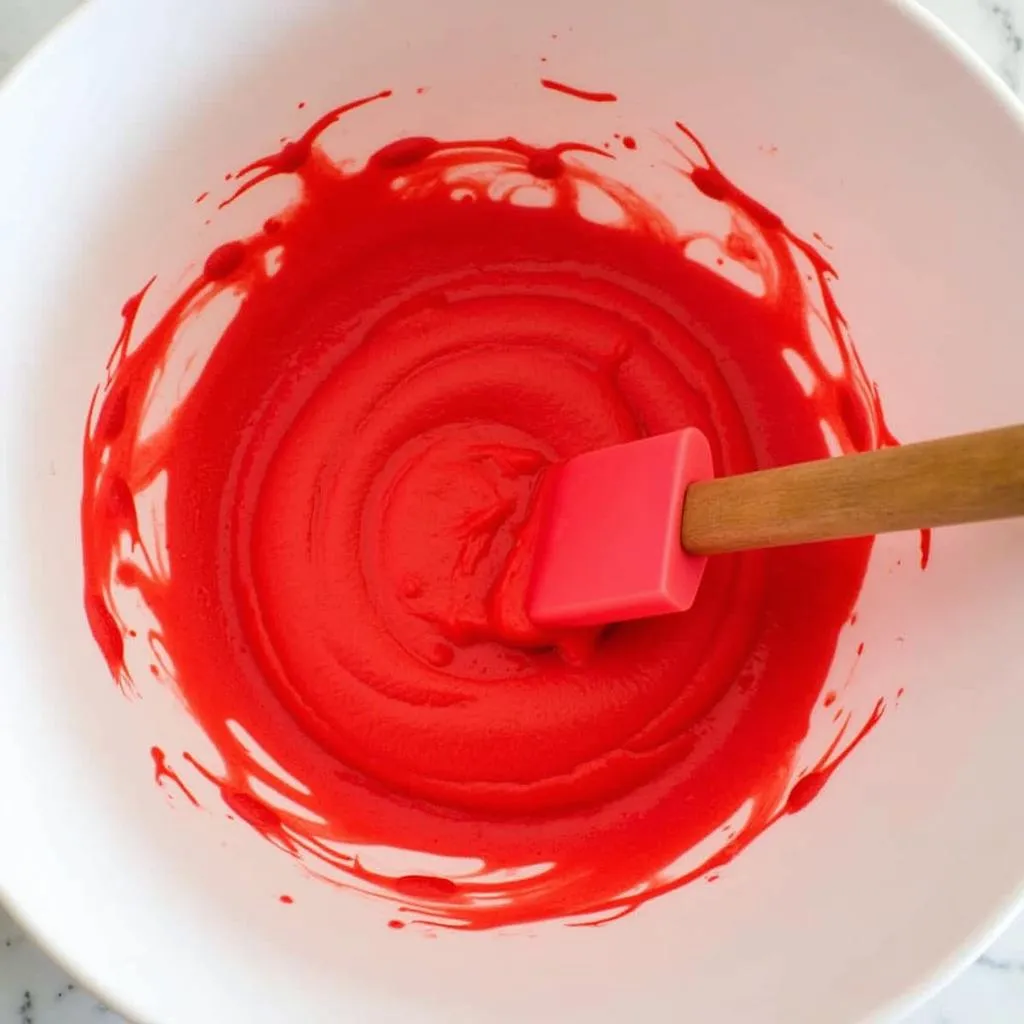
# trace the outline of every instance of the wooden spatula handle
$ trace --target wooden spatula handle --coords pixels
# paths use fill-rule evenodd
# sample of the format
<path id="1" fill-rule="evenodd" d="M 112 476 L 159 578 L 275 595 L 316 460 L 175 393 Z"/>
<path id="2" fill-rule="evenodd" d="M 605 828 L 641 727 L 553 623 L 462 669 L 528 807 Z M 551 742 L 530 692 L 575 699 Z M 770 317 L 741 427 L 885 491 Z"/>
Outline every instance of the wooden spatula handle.
<path id="1" fill-rule="evenodd" d="M 682 522 L 683 548 L 695 554 L 713 554 L 1003 518 L 1024 515 L 1024 425 L 1010 427 L 717 479 L 690 486 L 685 498 Z"/>

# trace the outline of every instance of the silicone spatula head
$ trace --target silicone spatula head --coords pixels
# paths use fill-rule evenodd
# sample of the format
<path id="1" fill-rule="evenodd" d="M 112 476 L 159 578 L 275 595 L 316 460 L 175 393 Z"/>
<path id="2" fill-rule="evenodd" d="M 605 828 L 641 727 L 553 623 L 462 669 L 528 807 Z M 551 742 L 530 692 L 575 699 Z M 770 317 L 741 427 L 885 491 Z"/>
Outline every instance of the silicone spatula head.
<path id="1" fill-rule="evenodd" d="M 541 510 L 541 533 L 536 550 L 526 611 L 533 622 L 542 627 L 589 626 L 684 611 L 690 607 L 698 590 L 706 559 L 685 553 L 680 534 L 684 495 L 689 485 L 713 477 L 712 457 L 706 437 L 697 429 L 689 428 L 576 456 L 552 470 Z"/>

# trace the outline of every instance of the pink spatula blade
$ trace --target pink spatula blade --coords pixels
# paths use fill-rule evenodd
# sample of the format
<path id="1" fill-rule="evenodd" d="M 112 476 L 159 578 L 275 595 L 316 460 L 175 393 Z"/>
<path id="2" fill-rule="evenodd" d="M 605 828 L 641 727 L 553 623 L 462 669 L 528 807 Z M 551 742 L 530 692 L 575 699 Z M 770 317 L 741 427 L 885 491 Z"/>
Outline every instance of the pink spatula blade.
<path id="1" fill-rule="evenodd" d="M 687 486 L 713 476 L 712 456 L 706 437 L 694 427 L 579 455 L 552 470 L 528 598 L 528 615 L 538 626 L 590 626 L 687 610 L 696 596 L 706 559 L 685 553 L 680 538 L 682 507 Z"/>

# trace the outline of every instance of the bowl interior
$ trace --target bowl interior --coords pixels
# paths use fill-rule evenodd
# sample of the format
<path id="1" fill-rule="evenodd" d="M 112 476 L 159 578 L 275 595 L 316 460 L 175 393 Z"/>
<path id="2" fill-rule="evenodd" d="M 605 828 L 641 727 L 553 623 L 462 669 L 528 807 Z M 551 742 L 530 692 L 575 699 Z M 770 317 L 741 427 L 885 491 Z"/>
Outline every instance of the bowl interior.
<path id="1" fill-rule="evenodd" d="M 6 498 L 0 506 L 0 552 L 9 580 L 0 597 L 2 795 L 18 840 L 0 845 L 0 887 L 13 908 L 70 967 L 133 1016 L 156 1023 L 232 1020 L 615 1020 L 633 1012 L 647 1019 L 856 1021 L 926 986 L 1001 919 L 1024 882 L 1024 810 L 1015 794 L 1024 763 L 1019 624 L 1024 613 L 1024 529 L 1017 523 L 942 532 L 922 573 L 915 536 L 878 542 L 854 625 L 844 634 L 831 679 L 861 719 L 885 696 L 885 719 L 810 808 L 771 829 L 712 885 L 694 883 L 609 926 L 423 936 L 388 931 L 378 904 L 324 884 L 213 806 L 199 811 L 152 785 L 151 746 L 215 756 L 170 692 L 154 686 L 133 703 L 118 693 L 90 636 L 82 609 L 79 509 L 85 412 L 119 327 L 118 309 L 154 272 L 171 294 L 189 268 L 259 212 L 243 203 L 213 217 L 197 195 L 225 193 L 224 177 L 336 104 L 385 87 L 423 100 L 392 103 L 331 137 L 340 154 L 405 134 L 520 136 L 543 143 L 620 124 L 639 132 L 686 120 L 731 177 L 806 235 L 821 234 L 841 275 L 836 290 L 895 433 L 903 441 L 1012 422 L 1018 417 L 1024 309 L 1016 300 L 1017 245 L 1024 232 L 1024 135 L 1017 112 L 937 35 L 893 5 L 790 0 L 701 4 L 552 1 L 526 9 L 453 0 L 444 3 L 227 0 L 201 6 L 93 0 L 13 77 L 0 95 L 0 121 L 10 158 L 0 163 L 1 419 Z M 622 97 L 614 113 L 540 96 L 541 74 Z M 828 730 L 825 721 L 812 725 L 809 750 Z M 656 198 L 670 208 L 679 200 L 668 186 Z M 286 187 L 259 202 L 287 202 Z"/>

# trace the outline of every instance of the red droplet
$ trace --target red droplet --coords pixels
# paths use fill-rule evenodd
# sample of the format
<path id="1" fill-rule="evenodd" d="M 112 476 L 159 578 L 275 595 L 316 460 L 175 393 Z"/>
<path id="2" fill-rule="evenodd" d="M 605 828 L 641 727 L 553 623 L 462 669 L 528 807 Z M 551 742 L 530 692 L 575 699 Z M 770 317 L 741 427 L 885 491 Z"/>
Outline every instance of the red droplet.
<path id="1" fill-rule="evenodd" d="M 395 880 L 394 887 L 398 892 L 414 898 L 427 899 L 443 899 L 452 897 L 457 893 L 458 889 L 457 885 L 449 879 L 435 876 L 415 875 L 406 875 Z"/>
<path id="2" fill-rule="evenodd" d="M 246 246 L 243 242 L 235 241 L 224 244 L 217 248 L 208 256 L 204 266 L 204 275 L 210 281 L 220 280 L 229 276 L 239 269 L 246 257 L 247 251 Z"/>
<path id="3" fill-rule="evenodd" d="M 622 140 L 623 145 L 626 149 L 633 150 L 637 149 L 637 144 L 635 139 L 631 136 L 625 136 Z"/>
<path id="4" fill-rule="evenodd" d="M 225 802 L 238 816 L 260 832 L 269 833 L 275 833 L 281 829 L 281 821 L 277 814 L 263 803 L 249 794 L 242 792 L 232 791 L 225 788 L 222 794 Z"/>
<path id="5" fill-rule="evenodd" d="M 279 898 L 279 902 L 286 905 L 290 905 L 294 903 L 293 897 L 286 895 L 281 895 Z"/>
<path id="6" fill-rule="evenodd" d="M 394 930 L 400 930 L 406 927 L 405 923 L 397 919 L 393 919 L 388 922 L 388 927 Z"/>
<path id="7" fill-rule="evenodd" d="M 113 676 L 118 679 L 124 671 L 124 638 L 120 628 L 109 609 L 103 596 L 99 594 L 87 594 L 85 601 L 87 616 L 92 632 Z"/>
<path id="8" fill-rule="evenodd" d="M 384 169 L 395 169 L 412 166 L 421 162 L 439 149 L 441 144 L 435 139 L 428 137 L 412 137 L 398 140 L 378 150 L 370 159 L 370 165 Z"/>
<path id="9" fill-rule="evenodd" d="M 111 394 L 104 402 L 97 421 L 96 432 L 97 440 L 104 444 L 113 442 L 122 432 L 126 422 L 129 387 L 124 384 Z"/>
<path id="10" fill-rule="evenodd" d="M 128 298 L 123 304 L 120 312 L 123 319 L 130 322 L 134 320 L 137 315 L 141 305 L 145 290 Z"/>
<path id="11" fill-rule="evenodd" d="M 697 166 L 692 169 L 690 176 L 692 183 L 701 193 L 714 200 L 724 200 L 730 192 L 728 183 L 720 173 L 708 168 Z"/>
<path id="12" fill-rule="evenodd" d="M 561 176 L 564 171 L 564 164 L 559 151 L 549 149 L 547 150 L 538 150 L 530 156 L 528 163 L 528 170 L 535 177 L 547 180 L 552 180 Z"/>
<path id="13" fill-rule="evenodd" d="M 117 523 L 125 523 L 134 534 L 136 526 L 136 512 L 133 494 L 126 481 L 119 474 L 112 474 L 108 479 L 105 490 L 105 512 L 110 519 Z"/>
<path id="14" fill-rule="evenodd" d="M 787 800 L 786 807 L 786 813 L 795 813 L 805 808 L 818 795 L 828 779 L 830 772 L 812 772 L 797 782 L 791 791 Z"/>
<path id="15" fill-rule="evenodd" d="M 115 577 L 119 584 L 126 587 L 138 589 L 143 585 L 143 576 L 138 567 L 130 562 L 125 561 L 120 563 L 115 571 Z M 137 631 L 130 629 L 125 632 L 128 636 L 133 638 L 137 637 Z M 135 539 L 139 538 L 135 527 Z"/>

